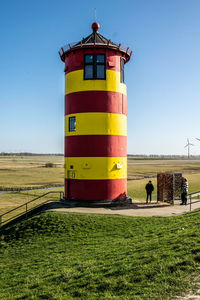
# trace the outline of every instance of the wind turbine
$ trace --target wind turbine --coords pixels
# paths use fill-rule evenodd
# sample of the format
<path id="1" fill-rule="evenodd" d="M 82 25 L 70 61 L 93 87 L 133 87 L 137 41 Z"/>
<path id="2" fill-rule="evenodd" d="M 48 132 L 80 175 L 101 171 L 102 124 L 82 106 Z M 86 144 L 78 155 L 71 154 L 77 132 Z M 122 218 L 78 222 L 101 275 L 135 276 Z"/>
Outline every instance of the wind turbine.
<path id="1" fill-rule="evenodd" d="M 190 146 L 194 146 L 194 145 L 190 143 L 188 137 L 187 139 L 187 143 L 185 147 L 185 148 L 188 147 L 188 160 L 190 157 Z"/>

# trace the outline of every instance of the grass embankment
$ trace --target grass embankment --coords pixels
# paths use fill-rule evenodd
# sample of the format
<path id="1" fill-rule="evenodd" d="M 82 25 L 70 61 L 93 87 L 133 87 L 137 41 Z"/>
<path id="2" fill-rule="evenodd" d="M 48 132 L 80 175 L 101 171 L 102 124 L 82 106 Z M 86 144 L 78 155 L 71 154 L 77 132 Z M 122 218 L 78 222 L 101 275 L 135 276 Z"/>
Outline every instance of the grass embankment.
<path id="1" fill-rule="evenodd" d="M 12 217 L 16 216 L 19 214 L 25 213 L 26 209 L 25 205 L 21 207 L 21 205 L 30 201 L 38 197 L 47 193 L 49 193 L 47 195 L 40 198 L 26 205 L 28 210 L 32 208 L 42 204 L 46 201 L 47 201 L 51 200 L 56 201 L 60 200 L 60 193 L 58 192 L 62 192 L 65 190 L 62 188 L 58 188 L 56 189 L 46 189 L 41 190 L 22 192 L 13 192 L 4 194 L 0 194 L 0 214 L 3 214 L 15 208 L 15 210 L 1 217 L 1 222 L 5 222 L 6 221 Z"/>
<path id="2" fill-rule="evenodd" d="M 200 211 L 182 216 L 166 218 L 146 218 L 76 214 L 70 214 L 46 213 L 23 222 L 7 233 L 6 238 L 1 244 L 0 253 L 0 299 L 114 299 L 161 299 L 173 299 L 173 296 L 188 292 L 193 286 L 193 280 L 199 275 L 200 259 L 200 237 L 199 233 L 200 219 Z"/>

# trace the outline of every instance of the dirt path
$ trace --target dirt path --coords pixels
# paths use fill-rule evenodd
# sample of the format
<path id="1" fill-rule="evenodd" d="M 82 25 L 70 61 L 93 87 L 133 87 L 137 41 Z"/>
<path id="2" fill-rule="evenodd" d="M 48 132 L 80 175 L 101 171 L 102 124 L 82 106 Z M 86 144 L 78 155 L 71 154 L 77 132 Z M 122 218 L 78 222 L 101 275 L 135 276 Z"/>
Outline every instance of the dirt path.
<path id="1" fill-rule="evenodd" d="M 190 211 L 190 207 L 189 205 L 185 206 L 180 205 L 180 202 L 178 202 L 173 206 L 167 204 L 159 203 L 154 202 L 150 204 L 143 203 L 141 202 L 136 202 L 135 199 L 130 207 L 110 207 L 106 208 L 98 207 L 65 207 L 54 209 L 52 209 L 53 211 L 68 212 L 86 213 L 101 214 L 121 215 L 128 216 L 139 216 L 143 217 L 159 216 L 164 217 L 169 216 L 173 216 L 182 214 L 186 213 Z M 200 202 L 192 205 L 192 210 L 199 208 L 200 210 Z"/>
<path id="2" fill-rule="evenodd" d="M 179 296 L 175 298 L 178 300 L 200 300 L 200 283 L 197 284 L 197 288 L 198 288 L 196 292 L 191 291 L 191 292 L 184 296 Z"/>

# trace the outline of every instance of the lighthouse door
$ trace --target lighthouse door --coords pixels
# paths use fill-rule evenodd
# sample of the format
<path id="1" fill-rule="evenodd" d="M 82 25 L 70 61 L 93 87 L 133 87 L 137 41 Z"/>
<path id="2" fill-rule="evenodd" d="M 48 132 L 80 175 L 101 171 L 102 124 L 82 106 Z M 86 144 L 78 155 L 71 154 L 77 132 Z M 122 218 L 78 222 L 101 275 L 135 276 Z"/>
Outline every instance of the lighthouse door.
<path id="1" fill-rule="evenodd" d="M 75 178 L 75 171 L 73 170 L 68 170 L 67 173 L 67 191 L 66 196 L 67 194 L 67 199 L 70 199 L 70 186 L 71 180 Z"/>

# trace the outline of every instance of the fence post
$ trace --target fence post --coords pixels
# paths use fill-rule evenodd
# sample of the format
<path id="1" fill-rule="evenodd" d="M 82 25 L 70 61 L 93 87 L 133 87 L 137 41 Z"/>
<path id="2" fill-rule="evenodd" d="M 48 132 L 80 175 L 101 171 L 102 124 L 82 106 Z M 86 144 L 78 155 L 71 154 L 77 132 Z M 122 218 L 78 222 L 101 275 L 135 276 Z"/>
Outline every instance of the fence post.
<path id="1" fill-rule="evenodd" d="M 190 213 L 192 209 L 191 205 L 192 207 L 192 198 L 191 194 L 189 195 L 190 201 Z"/>

